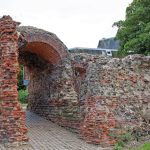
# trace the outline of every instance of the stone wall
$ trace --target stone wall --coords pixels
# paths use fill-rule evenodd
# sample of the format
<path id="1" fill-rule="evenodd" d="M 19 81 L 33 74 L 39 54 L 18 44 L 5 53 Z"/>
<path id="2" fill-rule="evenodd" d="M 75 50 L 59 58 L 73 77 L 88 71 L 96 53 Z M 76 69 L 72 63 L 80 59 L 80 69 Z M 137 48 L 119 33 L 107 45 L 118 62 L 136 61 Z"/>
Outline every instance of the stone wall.
<path id="1" fill-rule="evenodd" d="M 74 131 L 78 132 L 79 127 L 80 123 L 80 114 L 78 96 L 76 90 L 75 92 L 74 83 L 73 72 L 71 62 L 68 56 L 62 60 L 62 61 L 59 65 L 55 67 L 51 74 L 51 82 L 50 86 L 51 90 L 51 98 L 50 96 L 49 101 L 50 111 L 51 111 L 47 117 L 49 119 L 57 123 L 62 126 L 72 128 L 70 129 L 74 129 Z"/>
<path id="2" fill-rule="evenodd" d="M 25 126 L 25 112 L 23 112 L 21 107 L 18 101 L 17 82 L 17 75 L 19 70 L 18 57 L 18 51 L 17 53 L 18 47 L 18 35 L 16 31 L 16 27 L 19 23 L 15 22 L 8 16 L 4 16 L 4 17 L 0 19 L 0 143 L 12 143 L 16 145 L 21 144 L 28 141 L 27 134 L 26 136 L 27 129 Z"/>
<path id="3" fill-rule="evenodd" d="M 80 107 L 83 118 L 84 118 L 80 129 L 82 138 L 91 143 L 100 144 L 105 146 L 112 145 L 125 133 L 130 132 L 133 134 L 138 134 L 139 136 L 146 135 L 150 134 L 150 114 L 149 116 L 150 108 L 150 57 L 148 56 L 135 55 L 126 57 L 122 59 L 116 58 L 112 59 L 102 56 L 95 56 L 89 55 L 77 54 L 73 56 L 74 61 L 82 69 L 83 65 L 86 73 L 83 78 L 76 78 L 79 86 L 79 99 L 82 104 Z M 78 71 L 78 76 L 82 76 L 80 71 Z"/>

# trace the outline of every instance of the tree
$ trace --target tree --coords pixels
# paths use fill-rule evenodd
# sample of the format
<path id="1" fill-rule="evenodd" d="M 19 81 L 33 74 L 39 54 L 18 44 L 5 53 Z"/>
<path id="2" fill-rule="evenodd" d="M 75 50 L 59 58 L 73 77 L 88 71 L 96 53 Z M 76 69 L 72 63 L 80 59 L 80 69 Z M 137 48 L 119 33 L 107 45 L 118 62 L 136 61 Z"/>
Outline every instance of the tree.
<path id="1" fill-rule="evenodd" d="M 118 27 L 118 29 L 116 37 L 119 41 L 120 39 L 120 46 L 119 53 L 122 55 L 126 55 L 130 53 L 144 54 L 149 55 L 150 53 L 150 0 L 133 0 L 133 2 L 127 7 L 126 12 L 126 19 L 123 21 L 119 21 L 114 23 L 114 25 Z"/>

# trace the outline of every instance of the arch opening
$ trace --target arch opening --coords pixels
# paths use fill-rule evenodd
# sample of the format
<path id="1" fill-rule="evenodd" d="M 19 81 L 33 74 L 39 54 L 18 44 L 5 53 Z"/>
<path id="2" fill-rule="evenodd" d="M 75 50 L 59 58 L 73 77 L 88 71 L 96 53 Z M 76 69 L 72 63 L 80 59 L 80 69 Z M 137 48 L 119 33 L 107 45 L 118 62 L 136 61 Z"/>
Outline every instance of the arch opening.
<path id="1" fill-rule="evenodd" d="M 31 35 L 28 41 L 28 35 L 24 36 L 23 34 L 23 37 L 19 43 L 20 46 L 19 51 L 19 62 L 25 65 L 29 71 L 30 77 L 30 83 L 28 87 L 29 96 L 28 97 L 28 110 L 29 110 L 47 118 L 47 119 L 52 121 L 62 126 L 73 129 L 72 131 L 78 132 L 80 123 L 80 116 L 78 102 L 77 94 L 74 88 L 73 74 L 72 65 L 70 59 L 68 59 L 68 54 L 65 46 L 55 37 L 55 42 L 47 44 L 47 38 L 46 41 L 40 40 L 34 34 L 32 39 Z"/>
<path id="2" fill-rule="evenodd" d="M 27 99 L 28 103 L 28 110 L 38 113 L 42 113 L 40 112 L 43 111 L 38 109 L 45 109 L 48 104 L 48 99 L 50 99 L 50 87 L 51 77 L 51 73 L 54 67 L 54 65 L 53 64 L 49 62 L 44 60 L 36 54 L 28 51 L 24 51 L 19 53 L 19 60 L 20 64 L 23 64 L 26 69 L 25 70 L 29 74 L 25 74 L 29 76 L 29 84 L 27 87 L 29 95 Z"/>
<path id="3" fill-rule="evenodd" d="M 27 43 L 25 47 L 21 48 L 20 47 L 20 51 L 30 52 L 31 53 L 35 54 L 42 59 L 46 61 L 48 62 L 46 63 L 57 64 L 61 61 L 61 58 L 58 52 L 50 45 L 49 44 L 38 41 L 39 42 L 31 42 Z"/>
<path id="4" fill-rule="evenodd" d="M 28 102 L 28 109 L 35 112 L 47 117 L 49 119 L 63 126 L 69 126 L 75 128 L 80 123 L 75 120 L 73 116 L 70 116 L 70 112 L 73 112 L 75 117 L 78 115 L 78 109 L 71 103 L 77 103 L 77 96 L 74 90 L 71 80 L 72 75 L 71 64 L 70 60 L 68 58 L 68 54 L 66 46 L 58 39 L 56 35 L 43 30 L 32 27 L 22 27 L 16 28 L 20 24 L 12 20 L 12 18 L 8 16 L 4 16 L 0 21 L 1 28 L 0 29 L 1 36 L 0 41 L 0 96 L 1 103 L 0 104 L 0 123 L 0 143 L 5 144 L 15 144 L 16 146 L 21 145 L 28 141 L 27 133 L 27 129 L 25 125 L 25 113 L 22 109 L 20 104 L 18 100 L 17 82 L 17 75 L 19 71 L 19 63 L 23 64 L 29 69 L 30 73 L 29 97 Z M 71 97 L 67 96 L 71 95 Z"/>
<path id="5" fill-rule="evenodd" d="M 28 71 L 30 78 L 30 82 L 28 88 L 29 95 L 28 98 L 28 109 L 37 113 L 42 114 L 46 114 L 42 111 L 45 111 L 48 106 L 48 102 L 51 98 L 50 89 L 50 85 L 52 85 L 51 72 L 60 64 L 63 57 L 67 55 L 66 47 L 63 44 L 54 34 L 47 32 L 43 30 L 32 27 L 19 27 L 18 30 L 20 32 L 19 43 L 19 59 L 18 59 L 20 64 L 23 64 Z"/>

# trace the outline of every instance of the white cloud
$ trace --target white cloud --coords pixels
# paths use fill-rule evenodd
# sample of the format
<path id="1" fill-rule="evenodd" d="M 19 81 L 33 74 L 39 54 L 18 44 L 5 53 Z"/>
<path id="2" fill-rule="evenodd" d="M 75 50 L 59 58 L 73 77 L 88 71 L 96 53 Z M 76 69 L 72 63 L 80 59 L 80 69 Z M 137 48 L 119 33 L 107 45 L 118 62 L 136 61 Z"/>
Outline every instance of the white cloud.
<path id="1" fill-rule="evenodd" d="M 115 36 L 117 29 L 111 27 L 114 22 L 124 18 L 125 14 L 125 10 L 128 5 L 133 0 L 27 0 L 23 1 L 19 0 L 0 0 L 0 16 L 5 15 L 10 15 L 16 20 L 21 22 L 21 25 L 28 25 L 35 26 L 39 28 L 42 28 L 51 32 L 53 32 L 69 47 L 83 46 L 86 47 L 97 47 L 98 42 L 100 38 L 106 37 L 110 37 Z"/>

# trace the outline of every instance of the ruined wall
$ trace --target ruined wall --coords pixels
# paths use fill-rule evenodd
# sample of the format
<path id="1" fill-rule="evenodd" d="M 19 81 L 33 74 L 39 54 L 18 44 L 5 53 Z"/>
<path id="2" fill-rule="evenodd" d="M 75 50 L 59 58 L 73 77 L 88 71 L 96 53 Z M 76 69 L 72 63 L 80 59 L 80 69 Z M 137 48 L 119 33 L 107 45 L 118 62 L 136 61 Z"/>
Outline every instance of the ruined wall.
<path id="1" fill-rule="evenodd" d="M 8 16 L 4 16 L 0 21 L 1 26 L 0 31 L 1 35 L 0 40 L 0 82 L 0 143 L 19 145 L 29 140 L 26 135 L 27 129 L 25 126 L 25 114 L 22 109 L 18 101 L 17 82 L 17 76 L 19 69 L 18 59 L 20 64 L 24 64 L 28 68 L 30 72 L 30 79 L 28 103 L 28 109 L 62 126 L 71 128 L 75 131 L 78 131 L 80 123 L 80 119 L 79 106 L 76 92 L 74 89 L 73 72 L 70 59 L 67 53 L 66 47 L 54 34 L 35 28 L 30 27 L 26 27 L 20 28 L 21 32 L 19 34 L 16 30 L 16 26 L 19 24 L 15 22 Z M 19 56 L 18 53 L 18 45 L 19 47 Z"/>
<path id="2" fill-rule="evenodd" d="M 21 107 L 18 101 L 17 82 L 17 74 L 19 69 L 18 60 L 18 51 L 17 53 L 18 47 L 18 35 L 16 31 L 16 27 L 18 23 L 13 21 L 9 16 L 4 16 L 4 17 L 0 19 L 0 143 L 12 143 L 16 145 L 21 144 L 27 141 L 28 141 L 27 134 L 26 136 L 27 129 L 25 126 L 25 113 L 23 112 Z"/>
<path id="3" fill-rule="evenodd" d="M 17 29 L 20 33 L 22 35 L 22 39 L 19 43 L 20 47 L 19 52 L 19 62 L 27 66 L 30 72 L 30 83 L 28 88 L 29 92 L 28 103 L 28 108 L 29 110 L 41 115 L 52 121 L 57 123 L 62 126 L 71 128 L 77 130 L 79 127 L 79 106 L 76 92 L 74 89 L 73 72 L 70 59 L 68 53 L 66 46 L 59 39 L 55 34 L 33 27 L 24 27 L 24 26 Z"/>
<path id="4" fill-rule="evenodd" d="M 74 89 L 73 72 L 70 59 L 67 55 L 66 47 L 63 44 L 54 34 L 45 31 L 30 27 L 25 30 L 27 30 L 18 34 L 16 30 L 17 23 L 12 21 L 13 20 L 9 17 L 4 16 L 0 21 L 1 29 L 0 27 L 1 34 L 0 41 L 1 39 L 0 50 L 0 89 L 0 143 L 13 144 L 19 145 L 29 140 L 26 135 L 27 129 L 25 126 L 25 114 L 22 109 L 18 101 L 17 82 L 17 76 L 19 69 L 18 59 L 20 64 L 27 66 L 30 72 L 30 79 L 28 103 L 28 109 L 62 126 L 71 128 L 78 132 L 80 119 L 78 99 L 77 98 L 77 94 Z M 60 53 L 60 57 L 54 57 Z M 43 44 L 46 40 L 47 45 Z M 18 45 L 19 47 L 19 56 L 18 53 Z M 54 48 L 58 48 L 56 52 Z M 40 39 L 42 35 L 43 39 Z M 39 33 L 41 35 L 39 38 Z M 62 57 L 67 56 L 64 58 Z"/>
<path id="5" fill-rule="evenodd" d="M 69 57 L 62 59 L 60 63 L 56 65 L 54 65 L 50 63 L 45 61 L 39 57 L 35 54 L 27 52 L 21 51 L 19 53 L 19 61 L 26 66 L 27 66 L 30 73 L 30 83 L 28 89 L 29 94 L 28 99 L 28 108 L 29 110 L 38 114 L 62 126 L 71 128 L 72 129 L 77 132 L 78 132 L 80 120 L 80 116 L 78 99 L 77 94 L 74 88 L 73 72 L 71 62 L 69 58 Z"/>
<path id="6" fill-rule="evenodd" d="M 116 58 L 112 59 L 102 56 L 96 56 L 76 54 L 72 57 L 75 62 L 77 57 L 81 59 L 80 63 L 82 66 L 85 65 L 86 73 L 85 77 L 80 80 L 79 91 L 81 91 L 79 99 L 82 101 L 82 105 L 80 105 L 82 115 L 84 119 L 81 125 L 81 134 L 82 138 L 89 142 L 100 144 L 105 146 L 112 145 L 121 137 L 121 135 L 127 132 L 131 132 L 140 136 L 144 135 L 148 135 L 150 131 L 150 114 L 149 116 L 150 108 L 150 57 L 148 56 L 133 55 L 122 59 Z M 78 75 L 80 76 L 80 71 Z"/>
<path id="7" fill-rule="evenodd" d="M 18 35 L 16 31 L 16 27 L 18 23 L 14 22 L 8 15 L 0 19 L 0 143 L 12 143 L 18 145 L 28 141 L 26 134 L 27 130 L 25 126 L 25 114 L 22 110 L 18 101 L 17 82 L 17 75 L 19 67 L 18 62 L 18 45 L 19 47 L 19 62 L 27 66 L 30 72 L 30 79 L 28 103 L 28 109 L 62 126 L 73 129 L 74 131 L 79 132 L 82 138 L 89 142 L 106 146 L 115 144 L 122 134 L 129 132 L 140 135 L 148 135 L 150 132 L 150 76 L 150 56 L 133 55 L 122 59 L 117 58 L 111 59 L 111 58 L 99 55 L 77 54 L 68 54 L 65 46 L 54 34 L 35 28 L 29 27 L 23 27 L 20 31 L 20 37 L 23 36 L 22 40 L 18 42 Z"/>
<path id="8" fill-rule="evenodd" d="M 74 76 L 71 63 L 69 56 L 65 58 L 64 58 L 60 64 L 54 68 L 51 74 L 51 79 L 50 88 L 51 96 L 49 99 L 49 103 L 50 111 L 47 117 L 49 119 L 57 123 L 62 126 L 68 127 L 72 129 L 74 129 L 74 131 L 78 132 L 79 127 L 80 123 L 80 114 L 78 96 L 76 90 L 75 92 L 74 84 L 74 80 L 73 76 Z"/>

